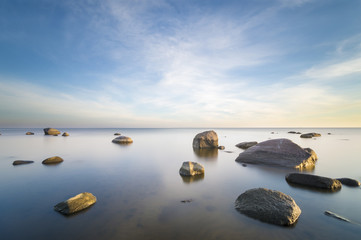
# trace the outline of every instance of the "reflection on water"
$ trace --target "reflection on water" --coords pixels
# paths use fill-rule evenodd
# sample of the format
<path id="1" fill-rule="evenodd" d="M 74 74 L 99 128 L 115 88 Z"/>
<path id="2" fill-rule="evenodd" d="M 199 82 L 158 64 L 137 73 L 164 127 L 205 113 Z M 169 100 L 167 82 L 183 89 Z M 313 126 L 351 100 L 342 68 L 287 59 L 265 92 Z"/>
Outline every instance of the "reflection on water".
<path id="1" fill-rule="evenodd" d="M 248 164 L 246 168 L 234 161 L 242 150 L 234 146 L 239 142 L 253 140 L 260 142 L 268 139 L 272 130 L 278 132 L 277 138 L 283 137 L 288 138 L 303 147 L 309 147 L 316 151 L 319 158 L 313 171 L 317 175 L 333 177 L 348 177 L 360 180 L 361 129 L 303 129 L 302 132 L 319 132 L 323 135 L 317 141 L 307 140 L 287 133 L 290 129 L 214 129 L 219 136 L 228 136 L 221 139 L 223 144 L 230 153 L 216 149 L 198 151 L 192 148 L 192 140 L 196 134 L 209 129 L 120 129 L 58 129 L 70 133 L 69 138 L 44 136 L 42 129 L 31 129 L 36 134 L 30 138 L 24 134 L 28 129 L 1 129 L 0 146 L 0 202 L 1 210 L 0 225 L 1 239 L 175 239 L 329 239 L 358 239 L 361 234 L 361 228 L 351 224 L 344 224 L 324 215 L 324 210 L 330 210 L 361 223 L 360 192 L 359 188 L 343 188 L 337 193 L 322 192 L 292 186 L 286 182 L 285 175 L 298 170 Z M 238 213 L 234 208 L 234 199 L 248 189 L 262 187 L 283 192 L 291 196 L 303 211 L 295 228 L 282 228 L 261 222 Z M 53 210 L 53 205 L 82 192 L 92 192 L 97 198 L 97 203 L 86 210 L 70 217 L 65 217 Z M 207 176 L 180 177 L 179 168 L 184 161 L 199 161 L 203 163 Z M 131 145 L 113 144 L 114 132 L 119 132 L 137 140 Z M 65 160 L 60 165 L 44 166 L 41 161 L 50 156 L 60 156 Z M 30 159 L 36 162 L 25 167 L 13 167 L 12 163 L 16 159 Z M 181 203 L 185 199 L 193 199 L 192 203 Z M 338 139 L 351 139 L 342 142 Z"/>
<path id="2" fill-rule="evenodd" d="M 218 154 L 218 150 L 217 148 L 207 149 L 199 149 L 193 148 L 193 151 L 195 155 L 199 158 L 207 159 L 208 160 L 217 160 Z"/>
<path id="3" fill-rule="evenodd" d="M 194 182 L 202 181 L 204 179 L 204 175 L 206 174 L 199 174 L 201 175 L 190 176 L 186 176 L 180 175 L 184 183 L 188 184 Z"/>

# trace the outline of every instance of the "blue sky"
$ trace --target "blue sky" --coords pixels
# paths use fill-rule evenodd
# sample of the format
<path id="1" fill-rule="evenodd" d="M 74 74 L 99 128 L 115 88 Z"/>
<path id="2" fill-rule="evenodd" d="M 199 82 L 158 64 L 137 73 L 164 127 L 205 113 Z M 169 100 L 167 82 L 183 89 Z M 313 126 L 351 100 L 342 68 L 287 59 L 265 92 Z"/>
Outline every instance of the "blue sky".
<path id="1" fill-rule="evenodd" d="M 1 0 L 0 8 L 0 127 L 243 127 L 361 127 L 361 0 L 260 0 L 218 1 L 126 0 L 73 1 L 31 0 Z"/>

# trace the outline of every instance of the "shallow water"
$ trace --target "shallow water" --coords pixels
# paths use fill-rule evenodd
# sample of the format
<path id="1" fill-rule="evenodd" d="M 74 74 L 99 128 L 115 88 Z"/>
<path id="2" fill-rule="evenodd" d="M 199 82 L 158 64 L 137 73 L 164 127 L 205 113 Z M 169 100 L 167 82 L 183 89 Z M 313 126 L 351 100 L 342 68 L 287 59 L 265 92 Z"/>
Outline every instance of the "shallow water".
<path id="1" fill-rule="evenodd" d="M 331 193 L 290 186 L 284 179 L 285 175 L 293 170 L 251 165 L 245 167 L 234 161 L 242 150 L 234 146 L 241 141 L 261 141 L 277 138 L 288 138 L 301 146 L 313 148 L 319 157 L 316 167 L 311 173 L 334 178 L 349 177 L 361 181 L 361 129 L 215 129 L 219 138 L 219 144 L 225 146 L 225 150 L 219 150 L 211 152 L 198 152 L 192 150 L 192 139 L 198 133 L 209 129 L 58 129 L 69 132 L 70 137 L 54 136 L 44 136 L 42 129 L 0 129 L 0 209 L 0 239 L 186 239 L 358 239 L 361 234 L 361 226 L 341 221 L 324 215 L 324 211 L 328 210 L 361 224 L 361 189 L 344 186 L 341 191 Z M 263 187 L 283 192 L 293 197 L 302 210 L 299 220 L 293 227 L 282 227 L 264 223 L 247 217 L 234 210 L 234 202 L 239 195 L 250 188 Z M 97 203 L 85 211 L 70 217 L 66 217 L 52 210 L 54 205 L 81 192 L 92 192 L 97 198 Z M 182 178 L 178 172 L 183 161 L 197 161 L 205 166 L 205 176 L 196 179 Z M 116 131 L 133 139 L 135 143 L 128 145 L 119 145 L 111 142 Z M 302 139 L 297 135 L 286 133 L 290 130 L 321 133 L 323 137 L 311 139 Z M 61 156 L 65 162 L 54 166 L 41 165 L 42 160 L 52 156 Z M 32 164 L 13 166 L 13 160 L 34 160 Z M 33 131 L 35 135 L 25 136 L 26 131 Z M 183 204 L 182 200 L 192 200 Z"/>

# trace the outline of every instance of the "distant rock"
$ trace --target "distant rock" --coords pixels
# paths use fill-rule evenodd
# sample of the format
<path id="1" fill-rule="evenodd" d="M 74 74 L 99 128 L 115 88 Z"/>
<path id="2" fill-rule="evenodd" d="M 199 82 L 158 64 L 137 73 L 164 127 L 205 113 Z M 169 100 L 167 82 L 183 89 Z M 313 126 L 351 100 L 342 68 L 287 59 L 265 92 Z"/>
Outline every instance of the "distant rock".
<path id="1" fill-rule="evenodd" d="M 26 132 L 26 135 L 34 135 L 34 133 L 32 132 Z"/>
<path id="2" fill-rule="evenodd" d="M 183 163 L 179 171 L 180 175 L 185 176 L 189 176 L 200 175 L 204 174 L 204 167 L 200 164 L 195 162 L 191 162 L 189 161 L 187 162 L 183 162 Z"/>
<path id="3" fill-rule="evenodd" d="M 317 133 L 307 133 L 305 134 L 301 134 L 300 137 L 303 138 L 310 138 L 317 137 L 321 137 L 321 134 Z"/>
<path id="4" fill-rule="evenodd" d="M 259 143 L 239 154 L 236 160 L 238 162 L 256 164 L 260 164 L 277 166 L 300 169 L 310 169 L 315 167 L 315 163 L 317 159 L 317 155 L 313 150 L 308 148 L 304 149 L 294 143 L 290 140 L 286 139 L 272 139 Z"/>
<path id="5" fill-rule="evenodd" d="M 189 203 L 193 201 L 192 199 L 184 199 L 186 200 L 181 200 L 182 203 Z"/>
<path id="6" fill-rule="evenodd" d="M 328 135 L 331 135 L 331 133 L 328 133 Z"/>
<path id="7" fill-rule="evenodd" d="M 42 164 L 57 164 L 63 162 L 63 159 L 61 157 L 55 156 L 53 157 L 51 157 L 46 159 L 42 161 Z"/>
<path id="8" fill-rule="evenodd" d="M 315 175 L 299 173 L 291 173 L 287 175 L 286 176 L 286 181 L 293 184 L 303 185 L 304 186 L 323 189 L 334 191 L 341 189 L 342 185 L 340 181 L 326 177 L 319 176 Z"/>
<path id="9" fill-rule="evenodd" d="M 124 136 L 119 136 L 112 140 L 113 143 L 124 144 L 134 143 L 133 142 L 133 141 L 130 137 Z"/>
<path id="10" fill-rule="evenodd" d="M 64 136 L 69 136 L 69 133 L 65 132 L 61 135 Z"/>
<path id="11" fill-rule="evenodd" d="M 303 134 L 300 132 L 296 132 L 296 134 Z"/>
<path id="12" fill-rule="evenodd" d="M 296 131 L 289 131 L 288 133 L 292 134 L 296 134 Z"/>
<path id="13" fill-rule="evenodd" d="M 350 186 L 352 187 L 356 187 L 360 186 L 360 182 L 357 180 L 349 178 L 337 178 L 338 182 L 339 181 L 344 185 Z"/>
<path id="14" fill-rule="evenodd" d="M 114 133 L 114 135 L 122 135 L 119 133 Z"/>
<path id="15" fill-rule="evenodd" d="M 45 128 L 44 130 L 43 128 L 45 135 L 59 135 L 60 133 L 60 131 L 56 129 L 52 128 Z"/>
<path id="16" fill-rule="evenodd" d="M 218 146 L 218 149 L 223 150 L 226 148 L 223 146 Z"/>
<path id="17" fill-rule="evenodd" d="M 297 220 L 301 213 L 301 210 L 293 199 L 293 198 L 281 192 L 267 189 L 263 188 L 258 188 L 249 190 L 240 195 L 235 202 L 235 208 L 241 213 L 253 218 L 266 222 L 273 224 L 287 226 L 294 224 Z"/>
<path id="18" fill-rule="evenodd" d="M 193 148 L 199 149 L 208 148 L 217 148 L 218 146 L 218 137 L 216 132 L 212 130 L 210 131 L 206 131 L 198 134 L 194 137 L 193 142 Z"/>
<path id="19" fill-rule="evenodd" d="M 13 163 L 13 165 L 18 165 L 27 164 L 34 163 L 34 161 L 26 160 L 15 160 Z"/>
<path id="20" fill-rule="evenodd" d="M 59 212 L 65 215 L 69 215 L 83 210 L 89 207 L 95 203 L 96 203 L 97 199 L 96 198 L 93 194 L 86 192 L 77 195 L 65 201 L 61 202 L 54 206 L 54 210 Z"/>
<path id="21" fill-rule="evenodd" d="M 259 143 L 255 141 L 250 141 L 252 142 L 243 142 L 239 143 L 236 145 L 235 146 L 242 149 L 247 149 Z"/>

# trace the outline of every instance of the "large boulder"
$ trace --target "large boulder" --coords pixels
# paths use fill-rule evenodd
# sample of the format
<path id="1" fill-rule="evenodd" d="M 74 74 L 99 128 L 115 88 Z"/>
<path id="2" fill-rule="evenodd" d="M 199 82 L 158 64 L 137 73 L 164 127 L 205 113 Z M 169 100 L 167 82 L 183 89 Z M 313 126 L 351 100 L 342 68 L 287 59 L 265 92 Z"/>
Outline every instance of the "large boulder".
<path id="1" fill-rule="evenodd" d="M 199 149 L 210 148 L 217 148 L 218 146 L 218 137 L 216 132 L 212 130 L 208 131 L 206 131 L 198 134 L 194 137 L 193 142 L 193 148 Z"/>
<path id="2" fill-rule="evenodd" d="M 326 177 L 319 176 L 315 175 L 299 173 L 291 173 L 285 176 L 286 180 L 286 181 L 292 184 L 296 184 L 305 186 L 310 187 L 324 189 L 334 191 L 341 189 L 342 185 L 340 181 Z"/>
<path id="3" fill-rule="evenodd" d="M 321 134 L 317 133 L 312 132 L 314 133 L 309 133 L 301 134 L 300 137 L 303 138 L 308 138 L 317 137 L 321 137 Z"/>
<path id="4" fill-rule="evenodd" d="M 42 161 L 42 164 L 57 164 L 63 162 L 63 159 L 61 157 L 55 156 L 54 157 L 50 157 Z"/>
<path id="5" fill-rule="evenodd" d="M 56 129 L 52 128 L 44 128 L 46 129 L 42 129 L 44 130 L 44 134 L 47 135 L 59 135 L 60 133 L 60 131 Z"/>
<path id="6" fill-rule="evenodd" d="M 95 203 L 97 199 L 96 198 L 93 194 L 86 192 L 77 195 L 65 201 L 61 202 L 54 206 L 54 210 L 59 212 L 65 215 L 69 215 L 80 211 L 85 209 L 89 207 Z"/>
<path id="7" fill-rule="evenodd" d="M 183 163 L 179 171 L 180 175 L 185 176 L 189 176 L 200 175 L 204 174 L 204 168 L 201 164 L 194 162 L 186 161 L 188 162 L 183 162 Z"/>
<path id="8" fill-rule="evenodd" d="M 243 149 L 247 149 L 253 146 L 258 144 L 258 142 L 254 141 L 250 142 L 242 142 L 236 145 L 236 147 Z"/>
<path id="9" fill-rule="evenodd" d="M 338 180 L 344 185 L 350 186 L 352 187 L 356 187 L 360 186 L 360 182 L 357 180 L 349 178 L 337 178 L 337 180 Z"/>
<path id="10" fill-rule="evenodd" d="M 277 166 L 300 169 L 300 170 L 314 168 L 317 157 L 316 153 L 312 149 L 308 148 L 304 149 L 294 143 L 290 140 L 286 139 L 272 139 L 260 143 L 250 148 L 239 154 L 236 160 L 238 162 L 256 164 L 261 164 Z"/>
<path id="11" fill-rule="evenodd" d="M 17 165 L 27 164 L 34 163 L 34 161 L 26 160 L 15 160 L 13 163 L 14 166 Z"/>
<path id="12" fill-rule="evenodd" d="M 240 195 L 235 202 L 235 208 L 242 213 L 250 217 L 266 222 L 278 225 L 282 225 L 287 226 L 294 224 L 297 220 L 300 214 L 301 214 L 301 210 L 295 202 L 293 198 L 281 192 L 267 189 L 263 188 L 258 188 L 249 190 Z"/>
<path id="13" fill-rule="evenodd" d="M 112 140 L 113 143 L 124 144 L 134 143 L 133 142 L 133 141 L 130 137 L 124 136 L 119 136 Z"/>

